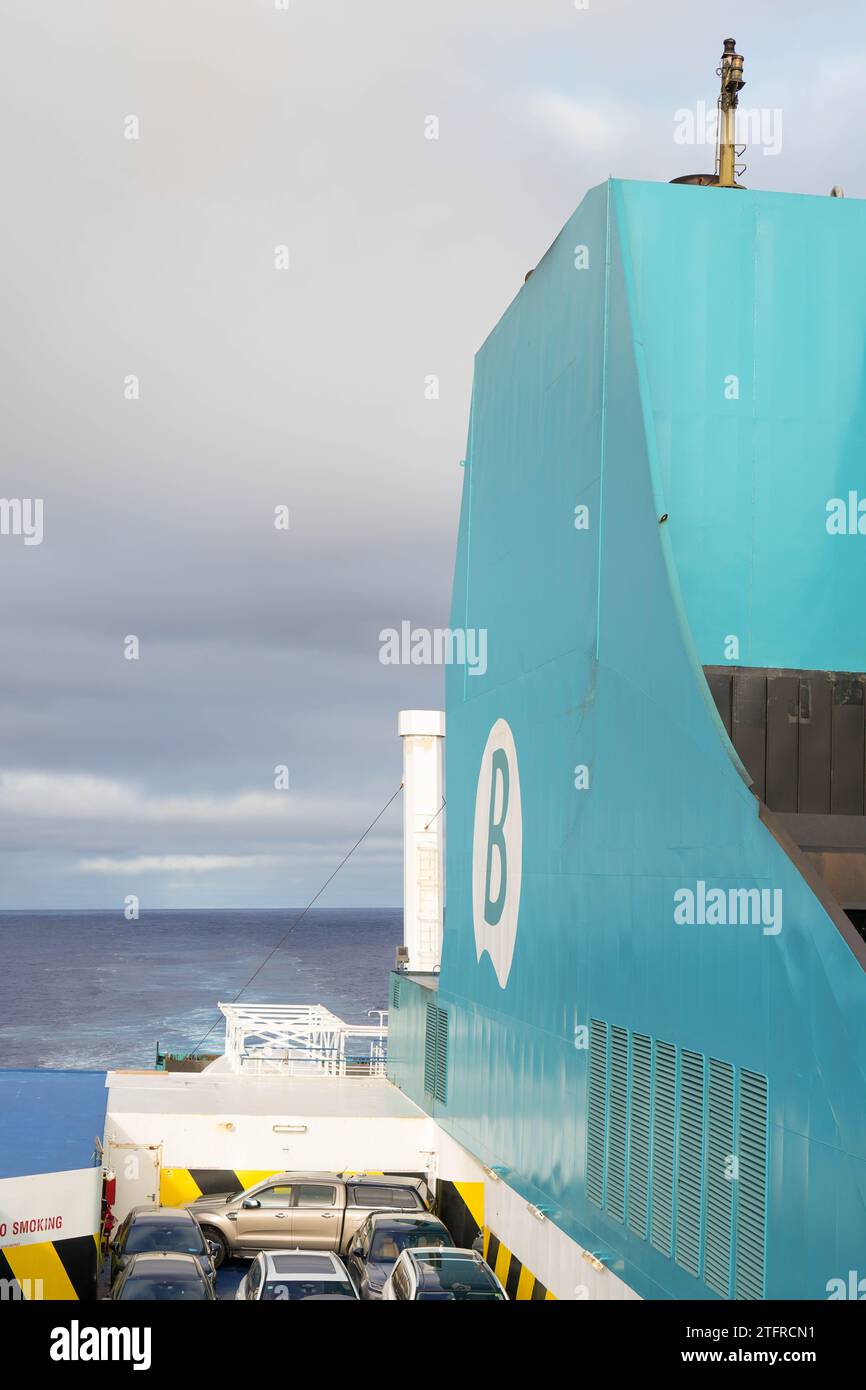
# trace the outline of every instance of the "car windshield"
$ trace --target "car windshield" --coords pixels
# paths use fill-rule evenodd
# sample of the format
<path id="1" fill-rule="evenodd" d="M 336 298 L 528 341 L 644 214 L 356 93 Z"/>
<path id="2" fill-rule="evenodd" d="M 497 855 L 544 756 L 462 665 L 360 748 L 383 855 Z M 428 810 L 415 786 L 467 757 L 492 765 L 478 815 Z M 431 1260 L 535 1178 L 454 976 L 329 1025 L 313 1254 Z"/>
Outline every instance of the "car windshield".
<path id="1" fill-rule="evenodd" d="M 163 1278 L 155 1276 L 151 1277 L 130 1278 L 123 1287 L 120 1297 L 120 1301 L 206 1301 L 208 1295 L 200 1280 Z"/>
<path id="2" fill-rule="evenodd" d="M 263 1300 L 276 1301 L 301 1301 L 308 1298 L 326 1295 L 338 1295 L 354 1297 L 354 1291 L 350 1282 L 334 1279 L 306 1279 L 302 1280 L 268 1280 L 265 1284 L 261 1296 Z"/>
<path id="3" fill-rule="evenodd" d="M 131 1224 L 124 1246 L 125 1253 L 129 1254 L 156 1251 L 166 1251 L 199 1254 L 204 1251 L 204 1242 L 200 1231 L 191 1223 L 140 1222 Z"/>
<path id="4" fill-rule="evenodd" d="M 445 1293 L 459 1299 L 483 1297 L 496 1299 L 502 1297 L 487 1269 L 480 1263 L 443 1251 L 443 1253 L 417 1257 L 419 1264 L 419 1297 L 424 1297 L 428 1294 L 439 1295 Z"/>
<path id="5" fill-rule="evenodd" d="M 436 1290 L 432 1291 L 422 1291 L 418 1293 L 416 1301 L 502 1301 L 502 1295 L 491 1286 L 486 1289 L 476 1288 L 469 1288 L 462 1290 L 455 1288 L 449 1291 Z"/>
<path id="6" fill-rule="evenodd" d="M 451 1237 L 439 1227 L 434 1225 L 408 1225 L 403 1227 L 395 1225 L 376 1230 L 371 1246 L 370 1258 L 377 1261 L 396 1261 L 401 1251 L 408 1248 L 444 1248 L 452 1245 Z"/>

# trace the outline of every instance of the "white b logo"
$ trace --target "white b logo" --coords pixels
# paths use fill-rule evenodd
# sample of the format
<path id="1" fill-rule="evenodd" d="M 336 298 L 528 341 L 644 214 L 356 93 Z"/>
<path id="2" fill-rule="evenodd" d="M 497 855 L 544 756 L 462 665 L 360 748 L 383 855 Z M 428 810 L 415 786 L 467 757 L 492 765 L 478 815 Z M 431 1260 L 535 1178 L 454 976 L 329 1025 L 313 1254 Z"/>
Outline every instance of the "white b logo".
<path id="1" fill-rule="evenodd" d="M 477 787 L 474 825 L 472 882 L 474 931 L 478 961 L 485 951 L 489 954 L 500 987 L 505 989 L 511 968 L 517 933 L 522 871 L 522 816 L 518 764 L 513 734 L 507 722 L 500 718 L 493 725 L 483 753 Z"/>

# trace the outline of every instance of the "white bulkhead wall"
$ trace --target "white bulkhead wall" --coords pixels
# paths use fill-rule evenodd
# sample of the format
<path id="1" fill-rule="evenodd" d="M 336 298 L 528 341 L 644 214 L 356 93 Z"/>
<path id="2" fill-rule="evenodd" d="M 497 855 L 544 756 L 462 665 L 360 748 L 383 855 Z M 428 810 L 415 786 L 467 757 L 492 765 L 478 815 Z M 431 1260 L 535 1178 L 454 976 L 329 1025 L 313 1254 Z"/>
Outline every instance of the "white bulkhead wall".
<path id="1" fill-rule="evenodd" d="M 398 718 L 398 732 L 403 742 L 404 820 L 404 943 L 408 951 L 408 970 L 427 973 L 438 971 L 441 961 L 444 903 L 444 777 L 443 762 L 445 727 L 444 711 L 401 711 Z"/>

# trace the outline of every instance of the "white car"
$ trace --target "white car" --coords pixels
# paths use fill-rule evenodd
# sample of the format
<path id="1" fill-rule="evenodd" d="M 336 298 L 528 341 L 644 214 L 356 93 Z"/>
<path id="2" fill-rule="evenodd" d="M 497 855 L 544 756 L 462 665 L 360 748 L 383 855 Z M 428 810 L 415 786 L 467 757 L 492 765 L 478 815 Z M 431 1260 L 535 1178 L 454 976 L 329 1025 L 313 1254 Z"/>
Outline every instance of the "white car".
<path id="1" fill-rule="evenodd" d="M 470 1249 L 424 1247 L 403 1249 L 383 1287 L 382 1301 L 508 1301 L 508 1295 L 494 1272 L 479 1253 Z"/>
<path id="2" fill-rule="evenodd" d="M 287 1301 L 328 1300 L 332 1301 L 357 1300 L 359 1296 L 341 1259 L 329 1251 L 276 1250 L 258 1253 L 238 1287 L 235 1298 L 242 1301 Z"/>

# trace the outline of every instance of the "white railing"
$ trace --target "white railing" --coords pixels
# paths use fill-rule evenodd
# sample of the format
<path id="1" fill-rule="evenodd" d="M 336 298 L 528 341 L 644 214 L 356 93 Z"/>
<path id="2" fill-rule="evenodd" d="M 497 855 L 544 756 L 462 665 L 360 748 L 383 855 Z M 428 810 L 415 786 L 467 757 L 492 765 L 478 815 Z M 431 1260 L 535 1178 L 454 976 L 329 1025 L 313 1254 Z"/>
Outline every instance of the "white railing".
<path id="1" fill-rule="evenodd" d="M 232 1072 L 257 1075 L 276 1074 L 323 1076 L 384 1076 L 388 1015 L 380 1010 L 371 1011 L 379 1016 L 378 1024 L 349 1025 L 322 1005 L 243 1005 L 218 1003 L 226 1020 L 225 1057 Z"/>

